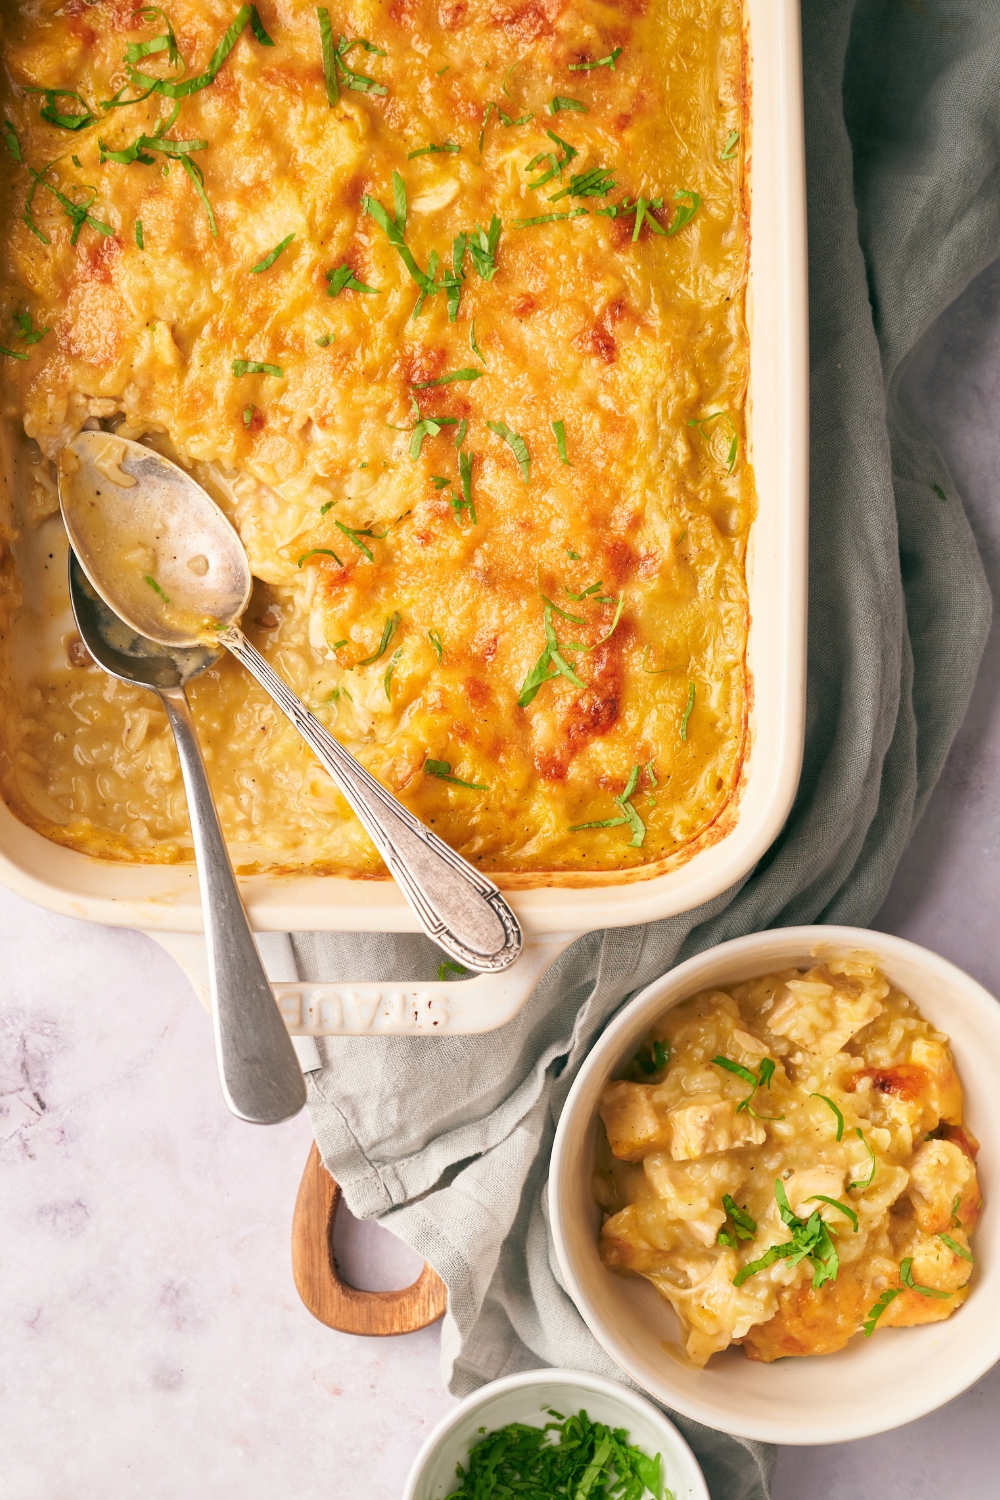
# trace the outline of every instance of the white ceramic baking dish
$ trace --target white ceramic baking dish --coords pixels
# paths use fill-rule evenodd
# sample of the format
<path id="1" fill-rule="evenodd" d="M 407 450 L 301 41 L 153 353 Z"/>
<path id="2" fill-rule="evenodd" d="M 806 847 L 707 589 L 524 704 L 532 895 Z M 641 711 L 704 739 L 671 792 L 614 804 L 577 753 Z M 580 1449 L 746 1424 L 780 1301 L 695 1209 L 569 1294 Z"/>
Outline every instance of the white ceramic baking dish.
<path id="1" fill-rule="evenodd" d="M 747 447 L 755 469 L 760 508 L 751 533 L 748 568 L 751 621 L 748 652 L 752 684 L 749 752 L 731 830 L 677 867 L 649 880 L 581 888 L 547 887 L 506 893 L 526 933 L 525 953 L 509 974 L 449 983 L 448 987 L 283 986 L 279 995 L 291 1031 L 310 1035 L 375 1031 L 457 1035 L 501 1026 L 524 1003 L 541 973 L 573 938 L 588 930 L 647 922 L 692 909 L 729 888 L 747 872 L 773 842 L 790 809 L 800 771 L 804 720 L 807 577 L 808 421 L 807 263 L 799 6 L 795 0 L 745 0 L 752 103 L 745 147 L 751 192 L 748 315 L 751 345 Z M 146 930 L 171 950 L 197 982 L 204 979 L 201 911 L 194 866 L 140 866 L 100 860 L 53 844 L 25 826 L 0 802 L 0 880 L 20 895 L 68 916 Z M 417 922 L 394 882 L 264 874 L 240 880 L 252 924 L 259 931 L 415 931 Z"/>

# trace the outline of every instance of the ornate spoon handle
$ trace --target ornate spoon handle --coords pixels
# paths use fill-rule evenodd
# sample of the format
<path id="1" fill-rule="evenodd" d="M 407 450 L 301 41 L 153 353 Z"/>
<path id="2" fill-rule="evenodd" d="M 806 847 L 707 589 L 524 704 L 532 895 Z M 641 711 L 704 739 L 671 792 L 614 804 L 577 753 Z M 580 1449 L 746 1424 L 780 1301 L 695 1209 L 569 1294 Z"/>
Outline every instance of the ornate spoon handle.
<path id="1" fill-rule="evenodd" d="M 320 723 L 234 624 L 219 633 L 218 639 L 256 679 L 302 735 L 355 811 L 427 934 L 461 965 L 477 972 L 498 972 L 513 963 L 521 951 L 522 937 L 517 920 L 495 885 L 469 864 L 408 811 Z"/>

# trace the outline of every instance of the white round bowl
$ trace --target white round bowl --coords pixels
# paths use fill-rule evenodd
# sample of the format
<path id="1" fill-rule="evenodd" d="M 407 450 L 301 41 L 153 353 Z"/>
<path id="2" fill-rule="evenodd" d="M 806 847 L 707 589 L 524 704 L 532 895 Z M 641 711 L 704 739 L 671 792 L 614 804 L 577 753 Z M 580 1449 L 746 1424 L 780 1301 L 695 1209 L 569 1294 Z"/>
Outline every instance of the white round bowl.
<path id="1" fill-rule="evenodd" d="M 457 1487 L 456 1463 L 467 1465 L 470 1448 L 480 1439 L 483 1426 L 489 1433 L 514 1421 L 541 1427 L 549 1420 L 549 1406 L 567 1416 L 585 1409 L 591 1420 L 627 1430 L 631 1444 L 637 1445 L 651 1457 L 661 1453 L 661 1479 L 678 1500 L 711 1500 L 702 1473 L 687 1443 L 669 1420 L 646 1399 L 629 1388 L 596 1375 L 573 1371 L 549 1369 L 529 1371 L 501 1379 L 482 1387 L 455 1407 L 430 1434 L 414 1461 L 403 1494 L 403 1500 L 442 1500 Z"/>
<path id="2" fill-rule="evenodd" d="M 867 1437 L 920 1418 L 961 1393 L 1000 1360 L 1000 1137 L 1000 1004 L 977 983 L 946 960 L 902 939 L 863 929 L 817 926 L 772 930 L 727 942 L 687 961 L 639 993 L 601 1036 L 572 1087 L 558 1125 L 549 1175 L 549 1203 L 555 1248 L 566 1286 L 596 1339 L 634 1381 L 668 1406 L 718 1430 L 782 1444 L 823 1444 Z M 925 1018 L 948 1036 L 965 1095 L 966 1119 L 982 1146 L 977 1165 L 986 1206 L 971 1243 L 976 1259 L 970 1300 L 947 1321 L 853 1339 L 846 1349 L 831 1355 L 788 1358 L 769 1364 L 748 1361 L 738 1347 L 713 1356 L 704 1370 L 684 1365 L 666 1346 L 678 1343 L 679 1324 L 671 1307 L 644 1278 L 617 1276 L 602 1265 L 597 1247 L 602 1215 L 590 1192 L 596 1113 L 602 1089 L 631 1056 L 653 1022 L 672 1006 L 710 986 L 738 982 L 782 967 L 809 967 L 825 955 L 857 950 L 874 954 L 885 974 L 917 1004 Z"/>

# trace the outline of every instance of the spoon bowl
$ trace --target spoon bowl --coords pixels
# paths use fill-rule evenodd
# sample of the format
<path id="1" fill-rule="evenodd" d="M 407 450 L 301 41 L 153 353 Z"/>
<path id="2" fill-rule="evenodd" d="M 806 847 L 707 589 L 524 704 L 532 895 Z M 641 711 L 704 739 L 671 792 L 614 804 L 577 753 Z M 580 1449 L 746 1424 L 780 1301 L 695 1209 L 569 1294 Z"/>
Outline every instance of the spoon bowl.
<path id="1" fill-rule="evenodd" d="M 251 595 L 252 579 L 246 554 L 237 532 L 207 493 L 178 465 L 139 444 L 102 431 L 84 431 L 62 449 L 58 462 L 60 504 L 71 544 L 92 586 L 138 634 L 170 648 L 193 648 L 202 645 L 213 625 L 227 625 L 243 614 Z M 108 580 L 113 580 L 113 599 L 109 594 Z"/>

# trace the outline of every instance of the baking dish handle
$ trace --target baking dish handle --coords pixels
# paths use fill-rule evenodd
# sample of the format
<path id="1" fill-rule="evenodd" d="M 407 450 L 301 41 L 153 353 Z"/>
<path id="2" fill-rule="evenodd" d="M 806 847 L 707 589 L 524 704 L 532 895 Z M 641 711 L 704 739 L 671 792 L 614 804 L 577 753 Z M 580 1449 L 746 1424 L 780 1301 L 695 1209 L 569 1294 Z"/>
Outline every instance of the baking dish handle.
<path id="1" fill-rule="evenodd" d="M 426 1262 L 419 1277 L 408 1287 L 392 1292 L 362 1291 L 341 1280 L 334 1253 L 334 1227 L 342 1190 L 325 1168 L 317 1146 L 313 1143 L 300 1185 L 293 1218 L 292 1237 L 292 1266 L 296 1287 L 305 1306 L 319 1321 L 341 1332 L 371 1336 L 385 1336 L 413 1332 L 435 1322 L 446 1310 L 448 1289 Z"/>
<path id="2" fill-rule="evenodd" d="M 302 1037 L 357 1035 L 460 1036 L 493 1031 L 511 1020 L 524 1005 L 544 974 L 580 932 L 526 935 L 521 955 L 514 965 L 502 973 L 428 983 L 273 981 L 276 1000 L 290 1035 Z M 183 968 L 203 1003 L 209 1007 L 204 936 L 153 931 L 147 934 L 167 950 Z"/>

